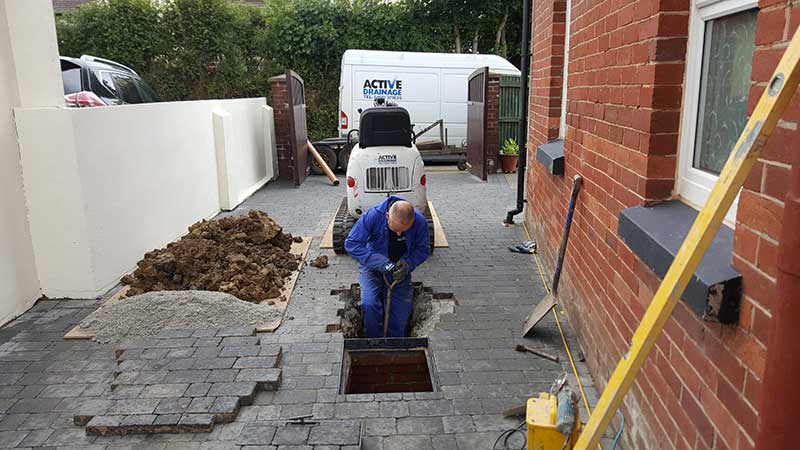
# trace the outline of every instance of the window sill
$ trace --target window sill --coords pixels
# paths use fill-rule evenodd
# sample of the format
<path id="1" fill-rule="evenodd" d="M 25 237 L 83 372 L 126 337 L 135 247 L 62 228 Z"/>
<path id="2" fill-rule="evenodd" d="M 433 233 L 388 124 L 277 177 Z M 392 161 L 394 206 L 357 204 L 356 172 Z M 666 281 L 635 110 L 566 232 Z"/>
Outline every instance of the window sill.
<path id="1" fill-rule="evenodd" d="M 666 274 L 697 215 L 697 211 L 678 201 L 672 201 L 649 207 L 639 206 L 625 209 L 619 215 L 618 234 L 636 255 L 661 278 Z M 682 299 L 694 312 L 705 320 L 729 324 L 738 323 L 742 286 L 741 274 L 731 267 L 734 232 L 724 225 L 717 234 L 682 295 Z"/>
<path id="2" fill-rule="evenodd" d="M 550 174 L 564 176 L 564 144 L 563 140 L 559 139 L 546 144 L 539 145 L 537 148 L 536 159 Z"/>

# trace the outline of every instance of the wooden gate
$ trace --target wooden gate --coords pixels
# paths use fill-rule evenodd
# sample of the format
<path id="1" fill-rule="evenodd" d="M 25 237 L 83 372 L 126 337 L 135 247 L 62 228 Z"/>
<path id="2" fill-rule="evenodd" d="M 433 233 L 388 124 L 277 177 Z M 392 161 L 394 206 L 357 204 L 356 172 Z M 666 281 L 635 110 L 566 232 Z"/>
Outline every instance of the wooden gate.
<path id="1" fill-rule="evenodd" d="M 487 181 L 486 152 L 485 139 L 487 126 L 486 101 L 488 94 L 488 79 L 489 67 L 479 68 L 468 77 L 468 106 L 467 129 L 467 162 L 470 172 L 484 181 Z"/>
<path id="2" fill-rule="evenodd" d="M 304 81 L 300 76 L 291 70 L 287 70 L 286 74 L 289 108 L 290 139 L 293 174 L 294 181 L 296 186 L 300 186 L 309 173 L 310 169 L 307 144 L 308 140 L 306 116 L 306 110 L 304 86 Z"/>

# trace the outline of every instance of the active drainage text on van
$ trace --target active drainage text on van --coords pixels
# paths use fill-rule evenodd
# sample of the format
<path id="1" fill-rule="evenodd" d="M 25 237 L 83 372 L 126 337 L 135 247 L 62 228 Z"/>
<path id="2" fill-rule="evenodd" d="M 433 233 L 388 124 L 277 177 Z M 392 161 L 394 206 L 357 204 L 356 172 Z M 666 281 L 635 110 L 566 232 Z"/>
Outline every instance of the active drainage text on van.
<path id="1" fill-rule="evenodd" d="M 402 100 L 402 80 L 375 79 L 371 80 L 366 79 L 364 83 L 363 88 L 363 95 L 365 99 L 373 99 L 377 97 L 382 97 L 388 100 Z"/>

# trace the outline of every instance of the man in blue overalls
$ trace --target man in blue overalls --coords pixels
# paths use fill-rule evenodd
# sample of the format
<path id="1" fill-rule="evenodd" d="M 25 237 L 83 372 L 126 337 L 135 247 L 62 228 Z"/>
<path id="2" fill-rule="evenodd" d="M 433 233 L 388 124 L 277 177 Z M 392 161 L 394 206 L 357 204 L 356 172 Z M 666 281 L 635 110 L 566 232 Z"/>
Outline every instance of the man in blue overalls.
<path id="1" fill-rule="evenodd" d="M 425 217 L 408 202 L 397 197 L 391 196 L 381 203 L 369 209 L 355 224 L 345 242 L 345 249 L 360 265 L 361 306 L 365 327 L 366 336 L 370 338 L 383 337 L 384 304 L 388 287 L 386 283 L 397 281 L 392 291 L 387 337 L 403 337 L 407 335 L 408 322 L 413 309 L 413 291 L 410 274 L 414 269 L 425 261 L 430 255 L 429 233 Z"/>

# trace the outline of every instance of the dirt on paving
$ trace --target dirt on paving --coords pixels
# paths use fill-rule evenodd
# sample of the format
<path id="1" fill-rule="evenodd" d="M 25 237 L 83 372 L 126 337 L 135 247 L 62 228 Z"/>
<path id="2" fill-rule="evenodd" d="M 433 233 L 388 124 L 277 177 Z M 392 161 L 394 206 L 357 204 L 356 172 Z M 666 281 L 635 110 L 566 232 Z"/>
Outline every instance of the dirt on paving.
<path id="1" fill-rule="evenodd" d="M 327 256 L 325 255 L 320 255 L 310 262 L 308 264 L 312 266 L 321 269 L 327 268 L 329 265 L 329 260 Z"/>
<path id="2" fill-rule="evenodd" d="M 409 324 L 409 337 L 428 337 L 440 320 L 442 314 L 454 313 L 455 300 L 452 294 L 446 293 L 435 293 L 418 282 L 413 284 L 414 294 L 413 309 Z M 361 293 L 359 284 L 353 284 L 350 289 L 339 291 L 340 298 L 344 303 L 344 307 L 337 312 L 341 318 L 339 327 L 345 338 L 365 338 L 363 319 L 360 306 L 360 297 Z"/>
<path id="3" fill-rule="evenodd" d="M 283 232 L 282 227 L 262 211 L 251 210 L 246 215 L 201 221 L 189 227 L 189 233 L 178 241 L 168 244 L 166 248 L 149 251 L 137 265 L 137 270 L 121 279 L 123 283 L 130 286 L 127 297 L 154 291 L 197 290 L 224 292 L 244 301 L 258 302 L 279 297 L 286 278 L 299 268 L 300 257 L 289 252 L 293 242 L 301 242 L 302 238 Z"/>

